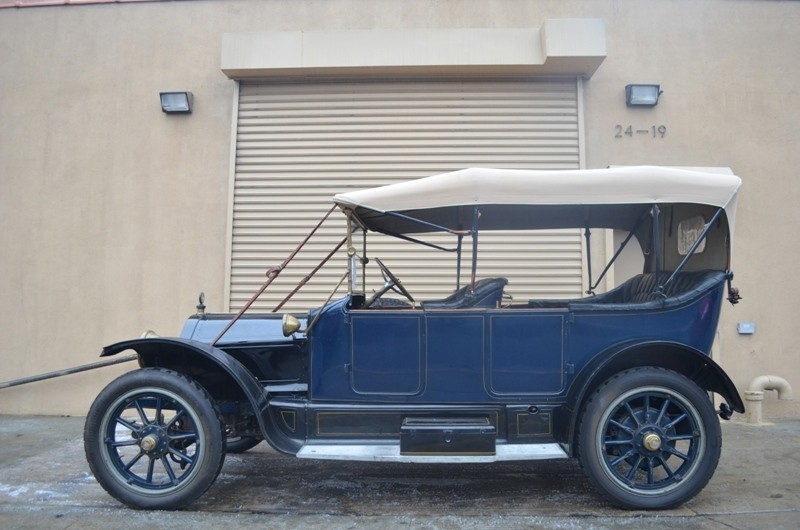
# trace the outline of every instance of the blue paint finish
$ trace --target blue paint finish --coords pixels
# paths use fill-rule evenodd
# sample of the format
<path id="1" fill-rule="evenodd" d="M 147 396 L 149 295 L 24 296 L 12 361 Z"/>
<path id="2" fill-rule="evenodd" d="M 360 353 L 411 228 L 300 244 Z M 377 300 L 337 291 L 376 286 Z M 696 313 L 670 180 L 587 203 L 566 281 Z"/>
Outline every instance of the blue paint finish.
<path id="1" fill-rule="evenodd" d="M 429 313 L 425 314 L 427 330 L 427 386 L 424 398 L 429 401 L 466 403 L 475 401 L 476 396 L 484 396 L 483 365 L 485 337 L 485 311 L 477 313 L 452 312 L 444 313 Z"/>
<path id="2" fill-rule="evenodd" d="M 567 361 L 575 365 L 578 370 L 596 355 L 618 344 L 654 341 L 664 341 L 685 345 L 709 355 L 720 314 L 723 289 L 721 285 L 693 303 L 667 310 L 655 311 L 590 311 L 575 313 L 569 326 L 569 345 Z"/>
<path id="3" fill-rule="evenodd" d="M 310 372 L 308 401 L 298 397 L 298 411 L 309 405 L 335 407 L 395 407 L 399 410 L 426 410 L 438 406 L 519 406 L 525 415 L 529 405 L 556 407 L 567 402 L 569 387 L 616 351 L 638 344 L 669 344 L 697 356 L 708 355 L 720 313 L 724 289 L 722 284 L 689 303 L 662 310 L 602 310 L 599 303 L 590 310 L 519 308 L 451 310 L 349 310 L 347 297 L 324 307 L 308 338 Z M 180 339 L 150 339 L 119 344 L 106 349 L 107 356 L 127 348 L 136 349 L 148 364 L 178 368 L 191 354 L 213 362 L 232 377 L 250 402 L 266 438 L 279 450 L 292 453 L 301 445 L 305 430 L 294 439 L 292 434 L 276 427 L 281 410 L 266 408 L 266 396 L 248 369 L 221 350 L 202 343 Z M 251 348 L 261 339 L 277 348 L 276 319 L 260 316 L 242 324 L 230 337 L 236 340 L 228 349 Z M 732 384 L 714 364 L 707 375 L 685 355 L 679 358 L 691 364 L 705 386 L 729 397 L 736 411 L 742 408 Z M 196 338 L 211 336 L 226 320 L 211 316 L 186 325 L 185 330 Z M 283 348 L 306 342 L 283 338 Z M 397 414 L 384 427 L 394 432 Z M 349 435 L 364 427 L 359 423 Z M 210 374 L 210 363 L 203 368 Z"/>
<path id="4" fill-rule="evenodd" d="M 191 317 L 186 320 L 182 329 L 179 336 L 181 338 L 192 339 L 194 335 L 200 321 L 197 317 Z"/>
<path id="5" fill-rule="evenodd" d="M 564 389 L 563 369 L 564 359 L 563 341 L 565 312 L 561 314 L 544 314 L 536 312 L 524 311 L 519 313 L 497 311 L 490 315 L 490 353 L 487 365 L 490 391 L 495 395 L 512 394 L 557 394 Z"/>
<path id="6" fill-rule="evenodd" d="M 309 396 L 316 400 L 333 400 L 354 399 L 357 395 L 352 391 L 349 368 L 351 363 L 351 341 L 350 318 L 345 308 L 350 298 L 345 298 L 334 302 L 323 308 L 308 337 L 311 355 Z M 309 314 L 309 320 L 316 318 L 316 313 Z"/>
<path id="7" fill-rule="evenodd" d="M 248 314 L 241 317 L 226 333 L 216 346 L 221 346 L 234 344 L 279 342 L 284 343 L 291 340 L 282 335 L 282 314 Z M 187 320 L 181 333 L 180 337 L 206 343 L 211 343 L 230 321 L 233 316 L 228 314 L 208 314 L 199 316 L 192 316 Z M 296 315 L 304 328 L 306 324 L 306 315 Z M 297 333 L 295 338 L 302 338 L 303 334 Z"/>
<path id="8" fill-rule="evenodd" d="M 721 308 L 723 288 L 721 284 L 693 302 L 669 309 L 568 311 L 563 309 L 481 309 L 450 311 L 392 310 L 349 310 L 347 297 L 324 308 L 310 336 L 311 366 L 310 391 L 312 400 L 429 404 L 440 403 L 523 403 L 532 399 L 562 402 L 573 379 L 593 358 L 632 343 L 665 341 L 709 354 Z"/>
<path id="9" fill-rule="evenodd" d="M 353 391 L 360 394 L 403 395 L 417 395 L 423 390 L 423 359 L 421 314 L 397 314 L 382 311 L 372 312 L 365 311 L 351 316 L 352 334 L 352 354 L 351 377 Z"/>

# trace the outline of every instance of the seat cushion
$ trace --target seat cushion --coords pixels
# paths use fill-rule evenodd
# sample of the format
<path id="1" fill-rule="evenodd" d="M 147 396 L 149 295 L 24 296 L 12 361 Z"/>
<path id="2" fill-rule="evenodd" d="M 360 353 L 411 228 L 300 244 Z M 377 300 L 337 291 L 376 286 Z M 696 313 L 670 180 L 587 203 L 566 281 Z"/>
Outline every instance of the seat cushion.
<path id="1" fill-rule="evenodd" d="M 503 290 L 509 281 L 505 278 L 486 278 L 476 282 L 474 286 L 467 285 L 459 289 L 445 299 L 440 300 L 422 301 L 421 306 L 424 310 L 435 309 L 458 309 L 482 307 L 495 307 L 501 301 Z"/>
<path id="2" fill-rule="evenodd" d="M 679 272 L 668 285 L 664 288 L 662 294 L 657 292 L 658 287 L 669 279 L 671 272 L 662 272 L 657 275 L 653 273 L 641 274 L 633 277 L 611 291 L 593 297 L 570 301 L 569 308 L 575 310 L 651 309 L 671 307 L 682 304 L 711 289 L 717 287 L 725 281 L 725 271 L 704 270 L 700 271 Z"/>

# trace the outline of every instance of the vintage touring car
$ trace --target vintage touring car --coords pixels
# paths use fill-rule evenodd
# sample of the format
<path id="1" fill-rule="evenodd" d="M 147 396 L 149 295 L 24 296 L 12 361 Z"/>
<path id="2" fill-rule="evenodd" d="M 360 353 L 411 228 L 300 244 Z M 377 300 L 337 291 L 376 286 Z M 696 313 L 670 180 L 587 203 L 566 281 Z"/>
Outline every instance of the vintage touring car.
<path id="1" fill-rule="evenodd" d="M 661 510 L 690 500 L 710 481 L 721 454 L 720 420 L 745 410 L 735 386 L 710 354 L 724 298 L 738 302 L 729 265 L 739 178 L 729 172 L 650 167 L 627 167 L 596 170 L 542 171 L 473 168 L 335 196 L 330 215 L 338 208 L 348 221 L 339 248 L 347 253 L 339 285 L 321 306 L 301 316 L 246 313 L 248 302 L 237 316 L 200 313 L 189 318 L 180 337 L 135 339 L 105 347 L 103 357 L 134 349 L 141 367 L 110 382 L 93 403 L 85 425 L 85 453 L 96 479 L 113 497 L 134 508 L 173 509 L 189 504 L 211 487 L 228 452 L 243 451 L 264 439 L 278 452 L 302 458 L 435 463 L 478 463 L 575 457 L 598 492 L 618 507 Z M 558 228 L 582 230 L 588 240 L 592 230 L 611 229 L 628 233 L 600 278 L 632 240 L 641 248 L 641 272 L 599 295 L 590 267 L 588 295 L 580 298 L 516 300 L 506 296 L 508 277 L 481 277 L 480 235 L 495 231 L 550 230 Z M 419 302 L 379 256 L 367 259 L 371 232 L 451 253 L 454 268 L 449 296 Z M 373 266 L 383 274 L 383 286 L 370 293 L 364 278 Z M 255 300 L 290 262 L 302 244 L 279 266 L 271 268 Z M 347 280 L 347 294 L 337 299 L 334 294 Z"/>

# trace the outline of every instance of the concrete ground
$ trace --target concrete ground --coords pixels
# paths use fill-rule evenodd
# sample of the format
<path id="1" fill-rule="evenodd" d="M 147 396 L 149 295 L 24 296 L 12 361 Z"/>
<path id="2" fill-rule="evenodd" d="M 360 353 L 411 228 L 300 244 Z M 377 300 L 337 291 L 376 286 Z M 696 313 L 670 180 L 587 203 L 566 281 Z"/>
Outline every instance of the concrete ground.
<path id="1" fill-rule="evenodd" d="M 90 474 L 83 455 L 82 436 L 83 418 L 63 417 L 0 417 L 0 529 L 33 528 L 210 528 L 249 525 L 279 529 L 382 528 L 436 529 L 515 528 L 570 529 L 634 528 L 638 530 L 676 526 L 700 529 L 800 529 L 800 419 L 783 419 L 757 426 L 738 421 L 723 422 L 723 453 L 718 470 L 708 486 L 694 499 L 678 509 L 654 512 L 625 512 L 610 506 L 593 492 L 576 462 L 570 460 L 476 465 L 428 465 L 306 461 L 278 455 L 262 444 L 244 455 L 228 455 L 220 476 L 205 496 L 185 510 L 176 512 L 146 512 L 127 509 L 105 493 Z"/>

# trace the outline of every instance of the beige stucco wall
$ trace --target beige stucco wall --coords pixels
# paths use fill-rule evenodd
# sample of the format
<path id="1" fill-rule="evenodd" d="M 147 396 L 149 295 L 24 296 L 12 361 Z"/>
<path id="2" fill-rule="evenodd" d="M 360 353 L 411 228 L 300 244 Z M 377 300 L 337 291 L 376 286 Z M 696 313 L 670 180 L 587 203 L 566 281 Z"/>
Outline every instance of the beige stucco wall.
<path id="1" fill-rule="evenodd" d="M 729 166 L 744 179 L 733 264 L 744 299 L 738 307 L 725 306 L 716 355 L 742 391 L 757 374 L 774 373 L 800 388 L 794 302 L 800 295 L 800 284 L 791 276 L 800 248 L 795 235 L 800 219 L 796 205 L 800 195 L 793 168 L 800 167 L 800 151 L 794 146 L 800 134 L 800 71 L 794 51 L 800 46 L 800 3 L 735 0 L 675 1 L 393 0 L 198 0 L 187 2 L 94 5 L 0 10 L 0 333 L 0 381 L 95 361 L 101 345 L 133 337 L 150 327 L 163 334 L 176 334 L 204 289 L 210 311 L 223 309 L 227 197 L 234 83 L 220 71 L 222 35 L 228 33 L 265 31 L 541 27 L 546 18 L 601 18 L 606 22 L 607 58 L 584 86 L 586 166 L 592 168 L 615 164 Z M 100 388 L 125 368 L 115 367 L 0 391 L 0 413 L 84 413 Z M 627 83 L 661 83 L 664 95 L 654 110 L 626 109 L 622 96 Z M 168 117 L 159 110 L 159 90 L 190 90 L 196 96 L 193 115 Z M 664 138 L 615 136 L 616 125 L 643 129 L 664 124 Z M 798 414 L 797 404 L 779 404 L 768 396 L 764 413 Z M 735 328 L 738 321 L 755 321 L 759 329 L 754 336 L 738 336 Z"/>

